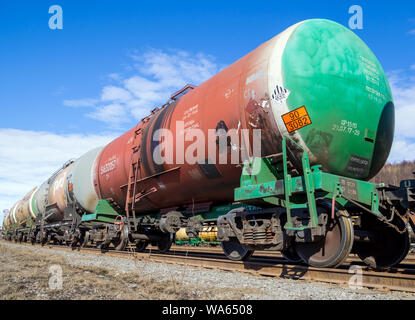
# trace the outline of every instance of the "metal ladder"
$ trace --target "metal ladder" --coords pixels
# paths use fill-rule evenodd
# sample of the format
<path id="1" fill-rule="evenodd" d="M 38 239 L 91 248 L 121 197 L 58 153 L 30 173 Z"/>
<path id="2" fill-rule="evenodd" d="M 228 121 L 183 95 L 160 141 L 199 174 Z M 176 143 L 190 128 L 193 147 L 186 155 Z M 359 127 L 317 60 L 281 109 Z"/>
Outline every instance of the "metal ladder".
<path id="1" fill-rule="evenodd" d="M 316 206 L 315 194 L 315 190 L 313 184 L 313 180 L 311 176 L 312 171 L 310 167 L 309 161 L 309 157 L 306 151 L 293 140 L 287 137 L 283 137 L 282 143 L 283 155 L 284 188 L 285 194 L 285 204 L 287 215 L 287 224 L 285 225 L 285 229 L 296 230 L 303 230 L 309 228 L 315 228 L 318 224 L 318 218 Z M 287 138 L 289 140 L 303 150 L 302 160 L 302 164 L 303 174 L 306 190 L 307 202 L 303 203 L 297 204 L 291 202 L 290 198 L 293 193 L 291 181 L 292 177 L 288 170 L 288 165 L 287 152 L 288 148 L 287 143 Z M 294 209 L 300 209 L 300 208 L 304 209 L 308 208 L 310 217 L 310 223 L 306 226 L 298 227 L 294 227 L 292 221 L 291 210 Z"/>
<path id="2" fill-rule="evenodd" d="M 136 218 L 135 211 L 135 207 L 137 188 L 137 183 L 140 165 L 140 154 L 142 129 L 139 128 L 135 130 L 134 138 L 132 144 L 131 164 L 130 165 L 129 176 L 127 190 L 125 209 L 127 220 L 131 217 L 131 213 L 134 219 Z"/>

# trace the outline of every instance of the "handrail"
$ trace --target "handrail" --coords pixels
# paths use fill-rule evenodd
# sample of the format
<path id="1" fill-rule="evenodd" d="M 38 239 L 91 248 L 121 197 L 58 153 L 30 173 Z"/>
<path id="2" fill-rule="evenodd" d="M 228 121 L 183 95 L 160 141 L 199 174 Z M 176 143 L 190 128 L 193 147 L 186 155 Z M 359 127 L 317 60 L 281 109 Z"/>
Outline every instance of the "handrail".
<path id="1" fill-rule="evenodd" d="M 173 100 L 175 100 L 176 97 L 187 90 L 190 89 L 192 90 L 196 88 L 196 86 L 189 84 L 186 85 L 181 89 L 175 93 L 171 95 L 170 99 Z"/>

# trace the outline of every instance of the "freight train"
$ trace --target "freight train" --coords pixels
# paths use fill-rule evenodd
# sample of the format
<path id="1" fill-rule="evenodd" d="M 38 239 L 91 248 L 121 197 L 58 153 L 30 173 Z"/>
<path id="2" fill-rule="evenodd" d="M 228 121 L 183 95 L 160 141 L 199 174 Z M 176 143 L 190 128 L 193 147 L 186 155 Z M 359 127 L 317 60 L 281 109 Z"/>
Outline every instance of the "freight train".
<path id="1" fill-rule="evenodd" d="M 394 105 L 389 84 L 381 64 L 364 42 L 350 30 L 332 21 L 321 19 L 312 19 L 295 24 L 198 86 L 187 86 L 173 95 L 166 104 L 153 110 L 133 128 L 104 147 L 93 149 L 78 159 L 67 162 L 39 187 L 32 190 L 13 206 L 3 222 L 3 236 L 8 239 L 45 243 L 53 241 L 79 247 L 92 242 L 103 249 L 113 246 L 117 250 L 124 250 L 128 244 L 135 244 L 138 251 L 144 250 L 149 243 L 157 246 L 162 253 L 168 251 L 178 230 L 183 227 L 191 239 L 208 226 L 215 226 L 218 240 L 227 258 L 235 260 L 246 260 L 257 250 L 279 250 L 291 261 L 301 261 L 314 267 L 338 267 L 352 251 L 372 268 L 386 268 L 398 264 L 407 255 L 410 245 L 406 224 L 407 216 L 414 206 L 415 179 L 404 180 L 397 186 L 367 182 L 383 167 L 388 157 L 394 136 Z M 233 154 L 244 155 L 241 161 L 229 161 Z M 183 152 L 190 153 L 192 161 L 183 161 Z M 167 147 L 174 143 L 181 146 L 169 152 Z M 260 153 L 254 146 L 259 141 Z"/>

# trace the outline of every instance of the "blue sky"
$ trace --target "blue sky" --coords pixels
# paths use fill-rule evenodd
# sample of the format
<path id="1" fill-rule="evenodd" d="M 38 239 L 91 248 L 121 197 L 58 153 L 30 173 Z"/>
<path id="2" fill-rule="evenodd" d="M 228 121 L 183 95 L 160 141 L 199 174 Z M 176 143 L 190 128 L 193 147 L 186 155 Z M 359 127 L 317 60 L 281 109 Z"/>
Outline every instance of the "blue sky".
<path id="1" fill-rule="evenodd" d="M 58 0 L 16 1 L 2 0 L 0 4 L 0 109 L 0 209 L 8 207 L 34 185 L 38 184 L 68 158 L 75 157 L 96 146 L 104 144 L 133 125 L 152 108 L 166 101 L 170 93 L 187 82 L 198 84 L 290 26 L 302 20 L 313 18 L 327 18 L 347 26 L 350 15 L 347 10 L 355 3 L 363 8 L 363 30 L 354 30 L 375 53 L 389 76 L 397 106 L 397 133 L 390 161 L 415 158 L 415 135 L 412 131 L 415 114 L 415 1 L 364 1 L 194 1 L 96 1 Z M 48 28 L 49 7 L 56 4 L 63 8 L 63 30 L 52 30 Z"/>

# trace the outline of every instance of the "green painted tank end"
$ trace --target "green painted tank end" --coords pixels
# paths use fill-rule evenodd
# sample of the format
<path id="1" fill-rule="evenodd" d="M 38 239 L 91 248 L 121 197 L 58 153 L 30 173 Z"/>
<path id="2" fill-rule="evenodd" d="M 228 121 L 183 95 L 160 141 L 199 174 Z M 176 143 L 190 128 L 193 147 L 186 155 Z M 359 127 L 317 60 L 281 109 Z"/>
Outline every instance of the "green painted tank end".
<path id="1" fill-rule="evenodd" d="M 325 171 L 348 177 L 367 180 L 376 174 L 384 164 L 391 148 L 394 131 L 394 115 L 392 94 L 386 75 L 378 59 L 363 41 L 349 29 L 335 22 L 323 19 L 305 20 L 296 28 L 287 42 L 282 59 L 282 70 L 284 85 L 291 92 L 286 102 L 290 111 L 304 106 L 309 114 L 312 124 L 296 130 L 310 151 L 312 164 L 322 164 Z"/>

